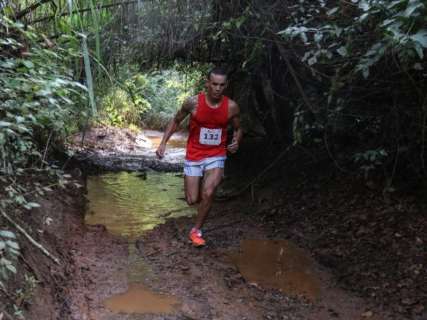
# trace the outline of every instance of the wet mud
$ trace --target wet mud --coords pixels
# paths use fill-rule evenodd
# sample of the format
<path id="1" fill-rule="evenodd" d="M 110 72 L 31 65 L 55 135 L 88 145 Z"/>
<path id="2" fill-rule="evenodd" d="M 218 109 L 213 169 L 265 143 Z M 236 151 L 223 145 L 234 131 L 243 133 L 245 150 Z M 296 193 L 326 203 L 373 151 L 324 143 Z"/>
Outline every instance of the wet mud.
<path id="1" fill-rule="evenodd" d="M 85 295 L 88 304 L 83 315 L 92 319 L 306 319 L 320 320 L 338 316 L 348 320 L 361 319 L 367 307 L 365 302 L 331 284 L 333 278 L 311 258 L 310 254 L 291 242 L 281 239 L 269 239 L 270 235 L 256 215 L 249 215 L 240 209 L 249 202 L 245 198 L 223 203 L 216 203 L 205 229 L 207 247 L 199 249 L 191 247 L 186 236 L 192 224 L 191 210 L 182 216 L 169 215 L 165 221 L 164 212 L 181 211 L 173 209 L 183 206 L 182 195 L 182 178 L 169 174 L 148 174 L 142 177 L 134 173 L 118 173 L 89 177 L 87 185 L 89 203 L 87 207 L 86 224 L 122 238 L 120 257 L 106 269 L 102 260 L 113 261 L 112 257 L 99 256 L 93 260 L 103 259 L 84 271 L 84 278 L 91 279 L 95 285 Z M 379 311 L 375 311 L 375 319 L 389 319 Z M 112 286 L 107 289 L 104 283 L 97 287 L 99 281 L 112 282 Z M 89 239 L 88 251 L 94 253 L 94 245 Z M 143 302 L 151 301 L 148 305 Z"/>
<path id="2" fill-rule="evenodd" d="M 124 232 L 115 230 L 114 226 L 123 222 L 123 204 L 105 195 L 106 188 L 95 181 L 89 182 L 99 193 L 95 198 L 108 198 L 108 202 L 100 207 L 109 216 L 116 216 L 116 221 L 97 221 L 86 215 L 87 227 L 83 226 L 83 218 L 67 240 L 70 275 L 64 295 L 61 319 L 119 320 L 124 319 L 163 319 L 167 320 L 190 319 L 206 320 L 233 319 L 329 320 L 333 319 L 356 320 L 383 320 L 424 319 L 423 308 L 413 314 L 396 311 L 390 304 L 377 302 L 382 292 L 376 291 L 377 296 L 365 295 L 355 282 L 350 287 L 345 279 L 362 279 L 355 267 L 365 268 L 362 261 L 344 264 L 335 257 L 345 257 L 346 249 L 354 255 L 360 255 L 342 236 L 353 232 L 347 222 L 355 223 L 351 215 L 344 214 L 331 218 L 332 209 L 338 199 L 331 195 L 330 203 L 323 208 L 316 196 L 326 198 L 315 185 L 301 188 L 301 184 L 288 180 L 286 185 L 276 183 L 252 190 L 228 201 L 215 203 L 204 229 L 208 246 L 194 249 L 188 242 L 187 236 L 194 219 L 186 215 L 173 217 L 163 208 L 163 218 L 147 227 L 135 226 Z M 137 199 L 124 196 L 113 180 L 111 190 L 121 194 L 127 203 L 138 203 Z M 348 194 L 342 194 L 342 208 L 356 195 L 350 188 Z M 154 299 L 149 305 L 158 309 L 148 309 L 143 305 L 141 295 Z M 127 173 L 127 180 L 138 179 L 145 180 L 148 176 Z M 229 185 L 237 185 L 229 177 L 221 187 L 222 191 Z M 127 191 L 134 191 L 142 187 L 134 185 L 132 181 Z M 175 206 L 183 200 L 174 194 L 175 202 L 167 206 Z M 424 237 L 416 233 L 417 243 L 424 243 Z M 351 272 L 342 277 L 344 265 Z M 156 193 L 174 193 L 169 188 Z M 336 188 L 343 188 L 337 179 Z M 135 218 L 131 224 L 142 222 Z M 423 301 L 419 294 L 416 303 Z M 418 254 L 417 247 L 412 247 L 413 251 Z M 372 286 L 379 281 L 372 279 Z"/>
<path id="3" fill-rule="evenodd" d="M 320 281 L 313 268 L 314 262 L 312 258 L 290 241 L 282 240 L 263 240 L 247 239 L 241 241 L 239 252 L 230 255 L 231 262 L 236 265 L 239 271 L 247 282 L 254 283 L 266 288 L 273 288 L 281 291 L 285 294 L 298 297 L 298 296 L 306 298 L 314 302 L 321 296 Z"/>
<path id="4" fill-rule="evenodd" d="M 178 302 L 177 298 L 153 293 L 152 291 L 146 288 L 141 284 L 129 284 L 129 288 L 126 292 L 107 299 L 104 303 L 107 308 L 114 313 L 137 314 L 173 314 L 176 306 L 177 306 Z"/>
<path id="5" fill-rule="evenodd" d="M 181 317 L 193 319 L 311 319 L 315 320 L 330 319 L 364 319 L 363 314 L 368 310 L 372 310 L 372 319 L 393 319 L 392 316 L 350 293 L 340 289 L 328 272 L 312 260 L 308 252 L 290 245 L 296 253 L 297 258 L 291 256 L 290 265 L 302 262 L 301 270 L 282 278 L 296 280 L 292 286 L 292 281 L 285 280 L 277 282 L 271 281 L 272 273 L 278 271 L 263 259 L 276 258 L 277 248 L 270 249 L 256 257 L 252 256 L 249 261 L 239 255 L 239 251 L 245 252 L 245 246 L 253 240 L 243 241 L 243 246 L 240 245 L 242 239 L 260 239 L 259 243 L 284 243 L 280 240 L 268 241 L 268 230 L 262 228 L 256 218 L 239 213 L 240 202 L 227 205 L 227 209 L 221 206 L 215 208 L 210 221 L 206 227 L 207 246 L 202 249 L 193 248 L 187 241 L 188 227 L 192 224 L 188 218 L 176 219 L 158 227 L 137 242 L 137 246 L 148 265 L 152 268 L 153 275 L 146 280 L 149 285 L 171 293 L 181 298 L 182 306 L 177 312 L 177 316 L 163 319 L 177 319 Z M 306 270 L 310 264 L 310 272 Z M 257 277 L 252 276 L 258 272 Z"/>

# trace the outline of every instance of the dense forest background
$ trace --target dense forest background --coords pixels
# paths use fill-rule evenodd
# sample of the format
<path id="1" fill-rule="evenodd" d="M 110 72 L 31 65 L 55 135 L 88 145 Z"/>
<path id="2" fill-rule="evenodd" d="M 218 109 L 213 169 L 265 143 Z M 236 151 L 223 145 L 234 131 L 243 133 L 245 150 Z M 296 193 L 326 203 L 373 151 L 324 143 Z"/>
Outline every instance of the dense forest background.
<path id="1" fill-rule="evenodd" d="M 228 92 L 241 106 L 245 135 L 266 137 L 272 152 L 278 154 L 290 146 L 301 146 L 317 157 L 327 159 L 339 170 L 359 175 L 363 179 L 380 181 L 384 193 L 393 193 L 398 185 L 422 190 L 426 175 L 427 63 L 425 57 L 427 45 L 427 4 L 425 0 L 263 0 L 136 0 L 132 1 L 106 0 L 1 0 L 0 5 L 0 208 L 3 220 L 0 232 L 0 290 L 7 293 L 7 278 L 16 272 L 15 263 L 19 250 L 16 234 L 3 226 L 12 224 L 18 230 L 15 216 L 39 205 L 30 201 L 32 193 L 43 194 L 71 182 L 57 158 L 69 152 L 63 147 L 68 135 L 95 125 L 110 125 L 135 128 L 163 128 L 185 97 L 203 88 L 203 76 L 212 65 L 221 65 L 231 73 Z"/>

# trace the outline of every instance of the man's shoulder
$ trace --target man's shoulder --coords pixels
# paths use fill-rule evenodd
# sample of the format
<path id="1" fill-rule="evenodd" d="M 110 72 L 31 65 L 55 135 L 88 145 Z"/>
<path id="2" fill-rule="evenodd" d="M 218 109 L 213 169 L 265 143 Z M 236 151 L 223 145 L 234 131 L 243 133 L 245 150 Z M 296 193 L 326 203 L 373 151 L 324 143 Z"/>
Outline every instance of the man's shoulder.
<path id="1" fill-rule="evenodd" d="M 191 103 L 193 104 L 198 102 L 198 96 L 200 95 L 192 95 L 194 96 L 190 96 L 186 98 L 186 102 Z"/>
<path id="2" fill-rule="evenodd" d="M 228 100 L 229 106 L 233 106 L 233 107 L 237 106 L 237 103 L 232 99 L 228 97 L 227 96 Z"/>
<path id="3" fill-rule="evenodd" d="M 195 108 L 197 107 L 198 101 L 198 95 L 193 95 L 195 96 L 191 96 L 187 97 L 185 101 L 184 100 L 183 108 L 186 110 L 191 112 Z"/>
<path id="4" fill-rule="evenodd" d="M 228 106 L 230 111 L 238 113 L 239 111 L 239 107 L 237 103 L 233 100 L 230 98 L 228 98 Z"/>

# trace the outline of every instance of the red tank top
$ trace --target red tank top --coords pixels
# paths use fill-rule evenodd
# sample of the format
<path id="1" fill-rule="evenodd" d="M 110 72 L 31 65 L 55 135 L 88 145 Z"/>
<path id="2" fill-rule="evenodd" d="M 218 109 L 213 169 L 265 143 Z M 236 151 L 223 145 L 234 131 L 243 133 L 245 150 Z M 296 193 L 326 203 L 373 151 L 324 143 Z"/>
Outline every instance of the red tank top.
<path id="1" fill-rule="evenodd" d="M 198 103 L 195 115 L 191 115 L 189 125 L 189 134 L 187 144 L 186 159 L 190 161 L 198 161 L 209 157 L 226 156 L 227 125 L 228 123 L 228 97 L 223 96 L 221 103 L 217 108 L 212 108 L 207 104 L 205 94 L 201 92 L 198 96 Z"/>

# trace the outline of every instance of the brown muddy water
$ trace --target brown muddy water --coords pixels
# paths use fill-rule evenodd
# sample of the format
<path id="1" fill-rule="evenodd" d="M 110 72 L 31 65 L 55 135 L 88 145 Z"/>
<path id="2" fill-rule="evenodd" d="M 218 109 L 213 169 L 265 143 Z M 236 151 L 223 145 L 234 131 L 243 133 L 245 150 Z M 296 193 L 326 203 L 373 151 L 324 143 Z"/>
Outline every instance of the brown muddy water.
<path id="1" fill-rule="evenodd" d="M 98 176 L 93 176 L 88 178 L 87 186 L 88 192 L 87 196 L 89 203 L 85 218 L 86 225 L 102 224 L 113 234 L 125 237 L 131 240 L 135 240 L 145 232 L 165 222 L 167 218 L 175 218 L 183 216 L 190 216 L 195 213 L 194 208 L 189 208 L 183 198 L 183 179 L 175 173 L 151 173 L 143 174 L 123 172 L 119 173 L 110 173 Z"/>
<path id="2" fill-rule="evenodd" d="M 86 225 L 103 224 L 110 233 L 129 239 L 129 265 L 128 278 L 129 286 L 128 291 L 109 298 L 105 302 L 105 306 L 113 312 L 118 313 L 159 314 L 172 313 L 180 302 L 175 297 L 158 294 L 145 287 L 143 283 L 145 277 L 149 276 L 151 270 L 140 257 L 137 252 L 134 241 L 145 232 L 152 229 L 158 225 L 164 223 L 167 218 L 174 218 L 184 216 L 190 216 L 195 213 L 194 208 L 190 208 L 183 199 L 183 180 L 175 173 L 152 173 L 142 174 L 122 172 L 89 177 L 87 184 L 89 202 L 85 218 Z"/>
<path id="3" fill-rule="evenodd" d="M 131 283 L 127 292 L 116 296 L 106 300 L 105 305 L 108 309 L 116 313 L 137 313 L 141 314 L 145 313 L 160 314 L 169 314 L 173 313 L 178 302 L 176 298 L 157 294 L 152 292 L 141 284 Z"/>
<path id="4" fill-rule="evenodd" d="M 262 287 L 278 289 L 287 294 L 293 296 L 303 296 L 308 299 L 313 301 L 319 298 L 321 289 L 320 281 L 314 270 L 314 261 L 303 251 L 291 242 L 284 240 L 242 240 L 239 253 L 230 254 L 231 261 L 238 267 L 240 272 L 247 282 L 262 286 Z"/>
<path id="5" fill-rule="evenodd" d="M 150 268 L 138 253 L 134 241 L 145 232 L 163 223 L 169 218 L 175 218 L 185 216 L 191 216 L 195 214 L 195 208 L 190 208 L 183 199 L 183 179 L 175 173 L 150 173 L 144 174 L 121 172 L 89 177 L 87 185 L 89 203 L 85 218 L 86 225 L 102 224 L 113 234 L 129 239 L 129 260 L 128 279 L 129 287 L 127 291 L 107 299 L 104 303 L 107 308 L 114 313 L 161 314 L 173 313 L 180 305 L 179 299 L 172 296 L 162 295 L 152 291 L 144 285 L 144 279 L 153 276 Z M 242 240 L 239 251 L 230 254 L 230 262 L 236 265 L 238 269 L 247 282 L 266 288 L 272 288 L 280 290 L 287 295 L 296 296 L 303 296 L 312 301 L 318 299 L 320 295 L 320 281 L 314 272 L 313 261 L 308 255 L 292 243 L 284 240 Z"/>
<path id="6" fill-rule="evenodd" d="M 175 133 L 170 139 L 167 144 L 168 149 L 170 148 L 185 149 L 187 141 L 187 134 Z M 144 133 L 145 137 L 148 138 L 151 147 L 153 148 L 157 148 L 162 140 L 163 134 L 160 133 L 156 131 L 146 130 Z"/>

